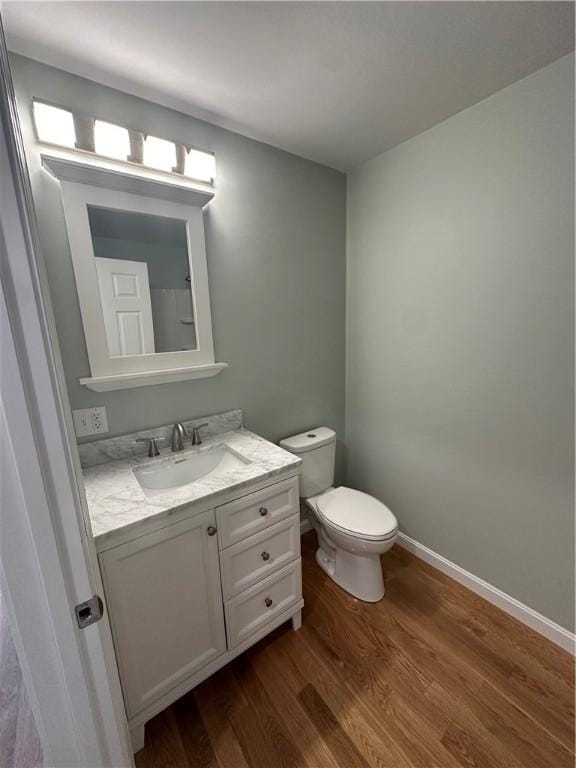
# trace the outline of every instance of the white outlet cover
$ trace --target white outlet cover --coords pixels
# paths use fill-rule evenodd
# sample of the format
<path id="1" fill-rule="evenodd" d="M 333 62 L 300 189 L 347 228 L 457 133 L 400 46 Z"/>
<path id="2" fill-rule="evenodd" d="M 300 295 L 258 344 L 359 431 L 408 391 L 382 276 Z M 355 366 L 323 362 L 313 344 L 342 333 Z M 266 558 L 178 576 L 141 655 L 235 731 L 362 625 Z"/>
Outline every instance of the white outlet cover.
<path id="1" fill-rule="evenodd" d="M 108 432 L 108 423 L 107 419 L 106 408 L 102 406 L 88 409 L 80 409 L 72 411 L 76 437 L 82 437 L 97 434 L 102 434 Z"/>
<path id="2" fill-rule="evenodd" d="M 91 409 L 92 419 L 92 428 L 94 434 L 99 434 L 108 432 L 108 426 L 106 408 L 102 406 Z"/>

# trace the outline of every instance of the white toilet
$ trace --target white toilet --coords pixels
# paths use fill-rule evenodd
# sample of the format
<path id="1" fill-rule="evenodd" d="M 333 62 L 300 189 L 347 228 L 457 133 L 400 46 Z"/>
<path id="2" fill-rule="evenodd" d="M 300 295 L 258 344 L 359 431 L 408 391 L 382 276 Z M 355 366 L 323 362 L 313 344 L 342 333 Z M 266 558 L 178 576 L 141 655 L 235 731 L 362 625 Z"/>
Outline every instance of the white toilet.
<path id="1" fill-rule="evenodd" d="M 386 506 L 370 495 L 344 487 L 333 488 L 336 439 L 336 432 L 323 426 L 280 441 L 280 446 L 303 459 L 300 491 L 311 511 L 311 521 L 317 533 L 319 546 L 315 557 L 321 568 L 342 588 L 357 598 L 367 602 L 378 602 L 385 594 L 380 555 L 390 549 L 396 541 L 398 529 L 396 518 Z"/>

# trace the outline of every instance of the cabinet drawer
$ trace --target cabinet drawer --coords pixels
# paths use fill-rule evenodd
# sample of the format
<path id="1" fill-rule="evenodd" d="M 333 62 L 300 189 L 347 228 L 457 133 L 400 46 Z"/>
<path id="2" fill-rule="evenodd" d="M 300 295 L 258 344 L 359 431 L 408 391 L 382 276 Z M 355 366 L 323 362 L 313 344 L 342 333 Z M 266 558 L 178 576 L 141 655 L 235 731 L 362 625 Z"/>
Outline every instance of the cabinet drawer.
<path id="1" fill-rule="evenodd" d="M 257 492 L 228 503 L 217 508 L 219 547 L 223 549 L 267 528 L 277 522 L 299 512 L 299 477 L 293 477 Z"/>
<path id="2" fill-rule="evenodd" d="M 229 649 L 234 648 L 278 615 L 289 609 L 291 605 L 300 600 L 302 595 L 301 582 L 301 562 L 300 559 L 275 574 L 265 579 L 228 602 L 225 609 Z"/>
<path id="3" fill-rule="evenodd" d="M 262 579 L 276 572 L 300 556 L 300 515 L 293 515 L 286 520 L 276 524 L 257 534 L 224 550 L 221 554 L 221 566 L 225 599 L 232 598 Z"/>

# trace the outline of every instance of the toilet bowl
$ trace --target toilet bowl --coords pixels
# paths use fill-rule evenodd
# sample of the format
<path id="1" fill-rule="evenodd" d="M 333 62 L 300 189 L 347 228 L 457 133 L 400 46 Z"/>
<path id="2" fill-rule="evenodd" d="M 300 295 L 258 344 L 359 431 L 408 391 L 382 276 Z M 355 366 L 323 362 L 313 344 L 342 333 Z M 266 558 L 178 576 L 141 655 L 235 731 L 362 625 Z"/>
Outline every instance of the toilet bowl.
<path id="1" fill-rule="evenodd" d="M 317 563 L 340 587 L 357 598 L 367 602 L 378 602 L 385 593 L 380 556 L 392 547 L 396 540 L 398 529 L 396 518 L 386 506 L 368 494 L 345 487 L 333 487 L 335 448 L 336 436 L 333 430 L 323 427 L 282 440 L 280 446 L 302 457 L 301 495 L 309 509 L 311 522 L 318 536 Z"/>

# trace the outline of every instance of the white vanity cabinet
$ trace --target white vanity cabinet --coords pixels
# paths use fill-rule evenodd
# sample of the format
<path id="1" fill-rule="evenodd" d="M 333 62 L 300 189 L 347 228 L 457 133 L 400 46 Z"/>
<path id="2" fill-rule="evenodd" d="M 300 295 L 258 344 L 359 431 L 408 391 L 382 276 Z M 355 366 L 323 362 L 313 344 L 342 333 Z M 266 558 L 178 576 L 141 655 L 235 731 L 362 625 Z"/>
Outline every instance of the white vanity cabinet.
<path id="1" fill-rule="evenodd" d="M 291 619 L 296 630 L 301 624 L 302 595 L 300 549 L 299 476 L 293 476 L 254 491 L 245 488 L 241 497 L 232 498 L 213 509 L 197 512 L 191 506 L 189 516 L 99 552 L 99 558 L 128 719 L 135 752 L 143 746 L 145 722 L 280 624 Z"/>
<path id="2" fill-rule="evenodd" d="M 184 680 L 226 651 L 226 640 L 220 581 L 219 563 L 214 510 L 209 510 L 177 524 L 169 526 L 102 553 L 100 560 L 122 682 L 126 708 L 129 719 L 145 709 Z"/>

